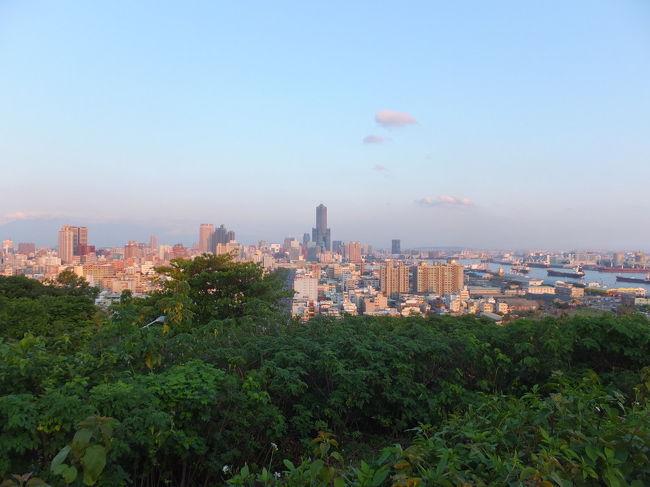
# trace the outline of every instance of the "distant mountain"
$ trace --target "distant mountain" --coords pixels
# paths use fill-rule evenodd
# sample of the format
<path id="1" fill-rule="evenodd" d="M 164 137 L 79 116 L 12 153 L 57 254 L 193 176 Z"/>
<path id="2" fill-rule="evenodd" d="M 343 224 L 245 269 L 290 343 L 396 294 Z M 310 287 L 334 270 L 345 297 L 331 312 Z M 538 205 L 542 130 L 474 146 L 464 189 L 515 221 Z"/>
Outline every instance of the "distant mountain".
<path id="1" fill-rule="evenodd" d="M 89 243 L 99 248 L 104 247 L 122 246 L 131 239 L 140 242 L 147 242 L 152 234 L 157 235 L 159 243 L 164 244 L 182 243 L 189 246 L 197 239 L 196 235 L 173 234 L 166 228 L 156 225 L 151 225 L 128 222 L 124 223 L 90 222 L 79 219 L 45 218 L 41 219 L 34 219 L 18 220 L 0 225 L 0 240 L 9 239 L 13 240 L 15 246 L 20 242 L 33 242 L 40 247 L 56 247 L 58 243 L 58 231 L 63 224 L 89 226 Z"/>

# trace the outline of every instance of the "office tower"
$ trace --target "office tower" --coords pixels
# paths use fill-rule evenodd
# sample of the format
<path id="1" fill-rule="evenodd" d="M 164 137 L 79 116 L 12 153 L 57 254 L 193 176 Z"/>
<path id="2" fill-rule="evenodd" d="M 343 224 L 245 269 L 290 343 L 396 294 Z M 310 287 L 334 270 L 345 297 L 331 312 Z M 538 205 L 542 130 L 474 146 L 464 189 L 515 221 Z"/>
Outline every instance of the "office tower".
<path id="1" fill-rule="evenodd" d="M 380 284 L 381 292 L 386 296 L 402 293 L 407 293 L 409 290 L 409 268 L 400 261 L 386 260 L 384 264 L 380 266 Z"/>
<path id="2" fill-rule="evenodd" d="M 199 252 L 204 253 L 211 252 L 210 243 L 213 234 L 215 229 L 213 224 L 201 224 L 199 234 Z"/>
<path id="3" fill-rule="evenodd" d="M 424 262 L 415 267 L 415 288 L 418 293 L 434 293 L 440 296 L 457 293 L 463 288 L 464 282 L 464 270 L 462 265 L 457 263 L 445 264 L 439 263 L 429 264 Z"/>
<path id="4" fill-rule="evenodd" d="M 340 254 L 340 255 L 344 254 L 345 250 L 345 246 L 343 242 L 338 240 L 332 242 L 332 251 L 336 254 Z"/>
<path id="5" fill-rule="evenodd" d="M 303 245 L 307 245 L 310 241 L 311 240 L 310 237 L 309 233 L 305 233 L 304 232 L 302 242 L 303 240 Z"/>
<path id="6" fill-rule="evenodd" d="M 226 227 L 222 224 L 217 228 L 215 230 L 212 237 L 210 244 L 210 250 L 216 254 L 216 248 L 218 244 L 224 244 L 228 242 L 227 237 L 228 231 Z"/>
<path id="7" fill-rule="evenodd" d="M 348 262 L 353 263 L 361 263 L 362 261 L 361 245 L 360 242 L 349 242 L 347 245 L 347 258 Z"/>
<path id="8" fill-rule="evenodd" d="M 151 235 L 150 238 L 150 245 L 149 243 L 150 250 L 154 251 L 158 249 L 158 240 L 156 235 Z"/>
<path id="9" fill-rule="evenodd" d="M 75 253 L 75 255 L 81 255 L 81 251 L 82 247 L 87 249 L 88 245 L 88 228 L 84 226 L 82 227 L 75 227 L 75 234 L 73 234 L 73 240 L 74 238 L 73 245 L 74 245 L 73 250 Z"/>
<path id="10" fill-rule="evenodd" d="M 400 239 L 394 239 L 392 240 L 391 253 L 394 254 L 400 254 L 401 252 L 401 243 Z"/>
<path id="11" fill-rule="evenodd" d="M 72 235 L 72 251 L 74 256 L 80 255 L 80 247 L 83 248 L 88 245 L 88 228 L 84 226 L 74 226 L 64 225 L 68 228 Z"/>
<path id="12" fill-rule="evenodd" d="M 72 262 L 73 258 L 74 239 L 72 227 L 68 225 L 63 225 L 58 234 L 58 255 L 61 260 L 61 264 L 68 264 Z"/>
<path id="13" fill-rule="evenodd" d="M 330 230 L 327 226 L 327 208 L 321 203 L 316 209 L 316 227 L 312 229 L 312 241 L 323 250 L 331 251 L 331 235 Z"/>
<path id="14" fill-rule="evenodd" d="M 228 243 L 232 241 L 236 241 L 235 231 L 228 231 L 226 234 L 226 242 L 224 243 Z"/>

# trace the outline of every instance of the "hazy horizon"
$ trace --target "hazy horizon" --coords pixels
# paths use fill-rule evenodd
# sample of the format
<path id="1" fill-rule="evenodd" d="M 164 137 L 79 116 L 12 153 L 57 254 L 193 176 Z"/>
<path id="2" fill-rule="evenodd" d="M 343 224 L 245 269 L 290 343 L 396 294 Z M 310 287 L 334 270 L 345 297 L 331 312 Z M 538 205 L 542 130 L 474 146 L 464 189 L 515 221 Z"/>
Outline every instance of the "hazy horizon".
<path id="1" fill-rule="evenodd" d="M 55 246 L 57 227 L 64 223 L 89 226 L 91 243 L 106 247 L 155 234 L 168 243 L 196 243 L 199 223 L 225 224 L 244 243 L 301 236 L 314 226 L 316 204 L 327 205 L 333 240 L 357 240 L 387 249 L 392 238 L 401 238 L 404 248 L 447 246 L 527 249 L 650 249 L 648 181 L 650 177 L 650 3 L 640 0 L 525 3 L 515 1 L 448 3 L 351 2 L 246 4 L 197 1 L 190 4 L 162 1 L 91 3 L 65 0 L 57 3 L 8 1 L 0 4 L 0 105 L 4 110 L 0 122 L 0 237 Z"/>
<path id="2" fill-rule="evenodd" d="M 147 243 L 151 235 L 156 235 L 160 244 L 173 245 L 179 243 L 189 247 L 198 242 L 198 223 L 182 223 L 175 227 L 168 224 L 145 224 L 133 222 L 103 221 L 84 221 L 53 218 L 49 219 L 22 220 L 0 225 L 0 239 L 11 238 L 16 246 L 21 242 L 33 242 L 40 247 L 56 248 L 58 232 L 62 225 L 69 224 L 88 226 L 90 244 L 102 248 L 123 246 L 129 240 Z M 390 249 L 392 238 L 401 239 L 402 249 L 451 248 L 486 250 L 506 250 L 525 251 L 529 250 L 568 251 L 623 251 L 628 252 L 639 251 L 650 252 L 650 247 L 632 247 L 618 246 L 614 247 L 598 246 L 532 246 L 466 245 L 445 240 L 443 235 L 439 241 L 426 244 L 411 241 L 396 235 L 388 235 L 384 238 L 361 242 L 372 245 L 375 249 Z M 274 238 L 261 236 L 249 231 L 238 231 L 237 227 L 227 222 L 201 222 L 219 225 L 224 223 L 229 230 L 235 230 L 238 242 L 247 245 L 256 245 L 261 240 L 265 240 L 269 243 L 282 243 L 285 237 L 294 237 L 301 241 L 303 233 L 308 232 L 311 228 L 301 232 L 296 231 L 283 233 L 276 231 Z M 358 241 L 357 238 L 340 238 L 333 233 L 333 240 Z"/>

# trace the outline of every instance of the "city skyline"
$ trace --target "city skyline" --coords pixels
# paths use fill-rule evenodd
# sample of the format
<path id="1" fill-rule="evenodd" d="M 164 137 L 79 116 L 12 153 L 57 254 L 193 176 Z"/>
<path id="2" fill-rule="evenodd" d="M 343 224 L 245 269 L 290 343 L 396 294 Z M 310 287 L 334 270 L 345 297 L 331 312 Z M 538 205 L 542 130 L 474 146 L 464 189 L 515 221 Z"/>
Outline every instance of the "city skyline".
<path id="1" fill-rule="evenodd" d="M 313 205 L 326 201 L 336 240 L 366 242 L 387 247 L 397 235 L 407 247 L 452 246 L 479 248 L 581 248 L 648 249 L 650 204 L 645 183 L 650 177 L 650 32 L 644 19 L 650 18 L 650 4 L 639 0 L 593 3 L 585 0 L 528 5 L 506 0 L 494 3 L 442 4 L 415 1 L 408 9 L 370 2 L 313 4 L 286 2 L 293 15 L 279 15 L 283 8 L 261 4 L 256 9 L 198 1 L 190 7 L 172 2 L 113 4 L 6 2 L 0 7 L 0 59 L 5 75 L 0 78 L 0 158 L 5 185 L 0 193 L 0 236 L 52 245 L 51 230 L 66 224 L 94 227 L 104 246 L 154 233 L 169 241 L 195 242 L 194 227 L 207 221 L 228 221 L 244 242 L 301 235 L 313 227 Z"/>
<path id="2" fill-rule="evenodd" d="M 78 228 L 91 228 L 93 236 L 92 241 L 93 247 L 102 248 L 120 247 L 129 241 L 148 242 L 152 237 L 158 239 L 161 244 L 170 245 L 180 244 L 189 248 L 193 246 L 201 249 L 201 228 L 211 227 L 211 236 L 216 231 L 229 230 L 222 225 L 186 222 L 187 233 L 165 231 L 163 226 L 148 226 L 113 223 L 86 224 L 82 226 L 77 220 L 69 219 L 30 220 L 26 219 L 4 225 L 0 224 L 0 240 L 9 239 L 16 243 L 33 243 L 42 248 L 57 248 L 60 241 L 59 233 L 63 227 Z M 378 249 L 393 251 L 396 240 L 401 250 L 418 249 L 472 249 L 476 250 L 547 251 L 615 251 L 632 252 L 637 251 L 650 252 L 650 243 L 645 246 L 632 247 L 618 246 L 611 247 L 591 245 L 579 246 L 503 246 L 446 244 L 439 242 L 434 242 L 429 245 L 417 245 L 403 239 L 394 239 L 395 235 L 387 233 L 382 239 L 375 241 L 360 240 L 352 231 L 349 238 L 341 238 L 335 227 L 335 239 L 330 241 L 330 249 L 331 244 L 357 242 L 368 244 Z M 308 235 L 311 241 L 311 233 L 302 233 L 298 227 L 293 231 L 283 233 L 277 230 L 273 238 L 263 234 L 250 234 L 240 231 L 235 221 L 228 226 L 236 229 L 237 241 L 244 245 L 255 245 L 260 241 L 279 243 L 289 237 L 303 242 L 301 235 Z M 210 239 L 210 246 L 217 242 Z M 228 240 L 220 240 L 222 244 Z M 233 236 L 235 231 L 229 231 Z"/>
<path id="3" fill-rule="evenodd" d="M 350 244 L 357 245 L 369 245 L 374 249 L 379 250 L 392 254 L 415 251 L 443 249 L 448 250 L 462 250 L 492 252 L 561 252 L 622 253 L 650 252 L 642 248 L 609 248 L 587 247 L 561 248 L 525 247 L 518 248 L 512 247 L 475 247 L 448 245 L 412 246 L 402 246 L 396 253 L 395 242 L 401 242 L 401 239 L 387 239 L 378 245 L 371 242 L 352 240 L 333 240 L 331 250 L 342 253 L 349 252 Z M 215 239 L 215 231 L 227 230 L 222 223 L 219 228 L 211 224 L 200 224 L 195 230 L 195 235 L 183 240 L 175 237 L 168 239 L 161 239 L 159 234 L 140 234 L 142 238 L 131 235 L 123 239 L 113 237 L 112 243 L 106 244 L 101 235 L 96 237 L 95 229 L 91 226 L 92 236 L 86 243 L 86 248 L 81 254 L 71 249 L 73 255 L 82 255 L 86 252 L 98 249 L 108 249 L 121 247 L 128 243 L 144 245 L 148 242 L 150 247 L 156 247 L 160 244 L 170 247 L 180 245 L 188 249 L 195 249 L 201 251 L 202 230 L 207 226 L 212 228 L 209 238 L 209 252 L 215 252 L 217 243 L 226 243 L 226 239 Z M 51 244 L 44 244 L 37 239 L 25 238 L 16 238 L 6 235 L 0 235 L 0 241 L 11 241 L 16 249 L 22 245 L 30 246 L 34 245 L 38 248 L 47 248 L 57 250 L 61 244 L 61 232 L 66 228 L 76 229 L 83 228 L 88 236 L 88 227 L 73 226 L 67 223 L 60 225 L 54 231 L 54 236 L 50 235 Z M 305 243 L 304 238 L 300 238 L 300 234 L 296 234 L 277 239 L 262 238 L 252 239 L 233 239 L 237 244 L 247 246 L 257 246 L 260 242 L 264 242 L 268 245 L 272 244 L 281 245 L 289 239 L 293 239 L 300 243 Z M 235 231 L 228 231 L 229 237 L 234 237 Z M 74 246 L 74 236 L 71 240 L 70 245 Z M 306 244 L 312 242 L 310 237 Z"/>

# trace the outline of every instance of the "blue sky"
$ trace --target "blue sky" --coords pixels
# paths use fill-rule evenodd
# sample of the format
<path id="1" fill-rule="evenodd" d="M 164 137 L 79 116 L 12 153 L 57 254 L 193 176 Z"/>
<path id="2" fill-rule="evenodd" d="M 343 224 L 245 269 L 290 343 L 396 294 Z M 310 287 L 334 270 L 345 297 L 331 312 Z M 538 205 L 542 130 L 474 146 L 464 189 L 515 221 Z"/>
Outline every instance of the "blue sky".
<path id="1" fill-rule="evenodd" d="M 50 229 L 63 222 L 89 225 L 98 245 L 111 245 L 157 232 L 168 243 L 196 241 L 199 222 L 224 223 L 247 242 L 301 235 L 312 227 L 317 203 L 328 205 L 333 239 L 360 240 L 386 247 L 392 238 L 402 238 L 403 246 L 452 245 L 489 247 L 650 249 L 650 3 L 644 0 L 599 1 L 327 2 L 0 1 L 0 238 L 27 239 L 54 245 L 56 236 Z M 383 121 L 415 120 L 401 126 L 382 125 L 375 119 L 381 110 L 393 111 Z"/>

